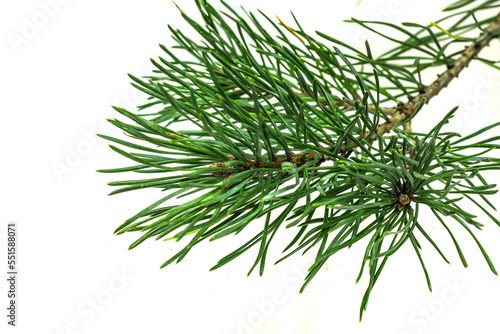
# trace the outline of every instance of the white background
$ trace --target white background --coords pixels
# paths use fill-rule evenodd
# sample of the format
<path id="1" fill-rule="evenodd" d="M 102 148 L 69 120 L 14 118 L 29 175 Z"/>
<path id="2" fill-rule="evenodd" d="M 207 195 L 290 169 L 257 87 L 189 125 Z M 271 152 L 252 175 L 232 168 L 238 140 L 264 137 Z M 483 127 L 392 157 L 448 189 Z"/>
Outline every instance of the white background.
<path id="1" fill-rule="evenodd" d="M 120 136 L 120 131 L 110 128 L 103 120 L 117 116 L 109 105 L 118 105 L 132 110 L 144 99 L 132 90 L 126 72 L 145 76 L 150 69 L 149 58 L 163 54 L 157 44 L 172 45 L 167 24 L 186 30 L 186 26 L 172 2 L 150 0 L 66 1 L 0 0 L 0 103 L 1 107 L 0 222 L 0 254 L 5 254 L 6 222 L 17 221 L 19 228 L 19 293 L 18 328 L 6 327 L 6 280 L 0 282 L 0 333 L 60 334 L 87 333 L 201 333 L 205 334 L 266 333 L 281 334 L 304 333 L 498 333 L 500 279 L 491 273 L 475 243 L 465 231 L 451 223 L 469 263 L 469 268 L 464 269 L 447 234 L 431 215 L 422 214 L 421 222 L 438 242 L 453 265 L 446 265 L 422 237 L 423 253 L 433 284 L 433 294 L 429 292 L 417 258 L 409 243 L 391 258 L 373 292 L 362 323 L 358 325 L 358 309 L 368 280 L 355 284 L 364 246 L 358 245 L 333 256 L 302 295 L 297 294 L 311 256 L 296 256 L 277 266 L 272 265 L 296 231 L 281 230 L 271 248 L 265 275 L 245 277 L 258 249 L 214 272 L 207 271 L 219 259 L 249 239 L 263 224 L 257 221 L 240 235 L 197 247 L 179 264 L 159 270 L 161 264 L 181 248 L 173 242 L 147 242 L 132 251 L 126 251 L 137 235 L 112 236 L 113 230 L 125 220 L 157 199 L 158 191 L 148 190 L 107 197 L 111 189 L 106 182 L 127 177 L 95 173 L 96 169 L 126 166 L 128 162 L 109 149 L 104 141 L 94 136 L 95 132 Z M 246 8 L 259 8 L 273 18 L 275 13 L 293 27 L 289 9 L 295 13 L 305 30 L 312 34 L 318 30 L 345 40 L 362 49 L 365 38 L 369 37 L 375 55 L 387 47 L 385 40 L 364 34 L 356 25 L 340 22 L 350 17 L 395 22 L 412 21 L 424 24 L 441 16 L 440 9 L 448 2 L 430 1 L 364 0 L 357 8 L 354 1 L 258 1 L 245 3 Z M 500 73 L 476 62 L 422 111 L 413 124 L 415 130 L 426 131 L 456 104 L 462 107 L 448 129 L 466 134 L 500 119 Z M 478 219 L 487 226 L 476 233 L 496 265 L 500 269 L 500 228 L 480 213 Z M 178 0 L 178 4 L 188 13 L 197 14 L 193 1 Z M 499 55 L 499 44 L 496 40 L 484 55 Z M 498 171 L 486 175 L 492 183 L 500 183 Z M 498 208 L 500 195 L 490 199 Z M 0 255 L 1 268 L 5 268 L 5 255 Z M 54 168 L 62 165 L 68 169 L 58 173 Z M 228 0 L 233 6 L 244 2 Z"/>

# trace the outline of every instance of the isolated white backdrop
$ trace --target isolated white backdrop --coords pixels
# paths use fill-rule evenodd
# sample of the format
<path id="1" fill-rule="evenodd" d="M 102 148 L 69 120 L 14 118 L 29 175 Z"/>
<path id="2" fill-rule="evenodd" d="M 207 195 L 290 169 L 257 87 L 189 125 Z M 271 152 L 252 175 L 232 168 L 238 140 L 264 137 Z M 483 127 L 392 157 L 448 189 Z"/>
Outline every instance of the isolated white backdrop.
<path id="1" fill-rule="evenodd" d="M 295 232 L 283 230 L 275 239 L 264 277 L 246 276 L 257 249 L 213 273 L 207 271 L 220 258 L 240 245 L 263 225 L 257 221 L 240 235 L 197 247 L 182 263 L 159 270 L 159 266 L 179 249 L 174 242 L 147 242 L 131 252 L 126 250 L 137 235 L 112 236 L 112 232 L 124 220 L 157 199 L 158 191 L 150 190 L 107 197 L 111 189 L 106 185 L 114 176 L 95 173 L 96 169 L 123 166 L 129 163 L 110 150 L 94 133 L 120 134 L 106 124 L 105 119 L 117 116 L 109 105 L 118 105 L 132 110 L 144 99 L 131 89 L 126 72 L 144 76 L 150 69 L 149 58 L 162 54 L 157 43 L 172 45 L 167 24 L 190 31 L 171 2 L 154 0 L 133 1 L 23 0 L 0 0 L 0 88 L 1 122 L 0 141 L 2 156 L 0 167 L 0 261 L 4 263 L 6 222 L 17 221 L 19 226 L 19 307 L 18 328 L 6 326 L 6 281 L 2 279 L 0 285 L 0 333 L 60 334 L 89 333 L 202 333 L 206 334 L 267 333 L 277 334 L 308 333 L 498 333 L 498 300 L 500 296 L 500 279 L 491 273 L 476 245 L 466 232 L 455 229 L 470 266 L 464 270 L 449 238 L 431 215 L 420 219 L 436 237 L 452 264 L 446 265 L 425 242 L 423 255 L 431 275 L 434 292 L 429 294 L 417 257 L 411 247 L 404 247 L 390 260 L 373 293 L 362 323 L 358 325 L 358 308 L 367 283 L 366 279 L 355 285 L 363 249 L 361 245 L 334 255 L 301 296 L 297 292 L 311 258 L 296 256 L 277 266 L 271 266 Z M 259 8 L 272 17 L 275 13 L 292 26 L 291 9 L 307 32 L 318 30 L 352 42 L 360 48 L 368 36 L 375 54 L 387 48 L 385 41 L 340 20 L 352 17 L 394 22 L 412 21 L 424 24 L 441 16 L 440 10 L 448 1 L 364 0 L 357 8 L 354 1 L 227 1 L 234 5 L 244 4 L 248 9 Z M 425 108 L 413 124 L 414 130 L 427 131 L 453 106 L 460 104 L 461 109 L 447 130 L 469 133 L 480 127 L 500 120 L 500 74 L 479 63 L 475 63 Z M 499 269 L 500 262 L 500 228 L 480 214 L 487 226 L 477 234 Z M 179 0 L 178 4 L 188 13 L 196 13 L 193 0 Z M 486 53 L 498 57 L 500 44 L 496 40 Z M 488 175 L 491 182 L 500 183 L 500 177 L 494 172 Z M 491 201 L 500 207 L 498 194 Z"/>

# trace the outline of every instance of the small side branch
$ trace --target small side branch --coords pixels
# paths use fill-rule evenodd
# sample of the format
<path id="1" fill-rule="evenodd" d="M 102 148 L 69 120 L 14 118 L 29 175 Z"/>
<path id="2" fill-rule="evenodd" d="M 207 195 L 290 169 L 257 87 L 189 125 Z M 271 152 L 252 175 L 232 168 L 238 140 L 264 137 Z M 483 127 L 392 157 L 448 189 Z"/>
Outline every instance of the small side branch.
<path id="1" fill-rule="evenodd" d="M 427 104 L 434 97 L 438 95 L 442 89 L 446 88 L 453 79 L 457 78 L 463 69 L 467 67 L 471 61 L 477 57 L 477 56 L 493 39 L 498 38 L 500 30 L 500 13 L 496 20 L 485 29 L 474 42 L 470 44 L 460 56 L 452 63 L 444 73 L 440 74 L 434 82 L 425 88 L 424 92 L 412 98 L 406 103 L 401 103 L 396 107 L 396 111 L 392 116 L 390 120 L 378 125 L 377 132 L 382 135 L 390 131 L 391 128 L 401 123 L 412 116 L 418 106 L 424 97 Z"/>
<path id="2" fill-rule="evenodd" d="M 380 108 L 383 113 L 390 119 L 378 125 L 377 130 L 378 134 L 383 135 L 387 133 L 395 126 L 402 123 L 412 116 L 415 111 L 424 98 L 426 103 L 439 94 L 442 89 L 446 88 L 453 79 L 457 78 L 464 68 L 468 67 L 469 63 L 494 39 L 499 37 L 500 31 L 500 13 L 496 20 L 489 25 L 465 50 L 453 63 L 449 65 L 446 71 L 438 75 L 438 78 L 431 84 L 425 87 L 424 91 L 415 97 L 412 97 L 405 103 L 400 102 L 396 107 L 388 108 Z M 213 174 L 219 176 L 228 176 L 243 170 L 258 168 L 266 168 L 281 169 L 282 162 L 291 162 L 298 166 L 315 159 L 315 154 L 311 153 L 302 155 L 291 153 L 287 156 L 275 156 L 272 162 L 268 164 L 261 161 L 247 159 L 247 166 L 241 166 L 233 172 L 218 172 L 214 171 Z M 336 101 L 336 105 L 348 111 L 354 107 L 343 101 Z M 357 148 L 353 148 L 348 151 L 341 150 L 342 156 L 347 157 Z M 214 163 L 209 167 L 228 167 L 223 163 Z M 409 121 L 405 125 L 405 131 L 411 131 L 411 125 Z M 325 161 L 327 157 L 324 154 L 317 164 L 318 165 Z M 365 139 L 371 142 L 374 138 L 366 138 L 370 133 L 366 133 Z M 369 106 L 372 111 L 376 108 L 373 106 Z M 300 95 L 308 95 L 304 93 L 297 93 Z M 286 29 L 292 30 L 285 25 Z M 327 149 L 325 146 L 320 148 Z"/>

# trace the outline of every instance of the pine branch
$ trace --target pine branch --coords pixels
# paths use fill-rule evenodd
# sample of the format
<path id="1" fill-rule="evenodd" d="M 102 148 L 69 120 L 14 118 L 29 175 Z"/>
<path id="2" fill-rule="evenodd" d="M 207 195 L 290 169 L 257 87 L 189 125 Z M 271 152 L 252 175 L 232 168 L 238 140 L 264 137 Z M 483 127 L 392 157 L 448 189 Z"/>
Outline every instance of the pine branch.
<path id="1" fill-rule="evenodd" d="M 263 229 L 246 243 L 217 262 L 211 269 L 217 269 L 259 244 L 257 256 L 250 272 L 259 265 L 259 274 L 263 275 L 267 251 L 278 230 L 283 226 L 299 230 L 276 264 L 298 252 L 306 253 L 315 248 L 317 253 L 302 287 L 302 292 L 331 256 L 365 238 L 369 238 L 358 278 L 367 270 L 370 282 L 360 307 L 360 319 L 367 306 L 369 296 L 388 259 L 409 240 L 414 248 L 430 290 L 431 282 L 421 252 L 420 238 L 425 238 L 444 260 L 448 261 L 419 218 L 420 207 L 428 206 L 450 236 L 463 264 L 468 266 L 449 220 L 466 229 L 478 246 L 492 272 L 497 273 L 492 261 L 469 227 L 482 228 L 474 213 L 463 210 L 459 202 L 468 201 L 500 227 L 500 221 L 489 211 L 495 208 L 486 196 L 496 194 L 496 185 L 488 183 L 481 173 L 500 169 L 500 159 L 487 155 L 500 147 L 498 135 L 478 140 L 479 136 L 498 129 L 500 123 L 489 125 L 467 136 L 442 131 L 443 126 L 452 118 L 458 107 L 452 110 L 427 134 L 412 132 L 410 122 L 424 105 L 452 81 L 475 57 L 497 71 L 497 62 L 476 57 L 500 32 L 500 18 L 489 13 L 500 9 L 500 1 L 459 1 L 446 8 L 451 14 L 428 27 L 408 22 L 400 26 L 384 22 L 348 20 L 385 37 L 398 45 L 377 58 L 373 56 L 367 40 L 365 52 L 324 33 L 316 33 L 334 45 L 328 46 L 308 35 L 295 19 L 298 29 L 293 30 L 280 19 L 281 26 L 261 12 L 260 21 L 252 12 L 242 16 L 223 1 L 227 11 L 218 11 L 205 0 L 195 0 L 204 23 L 197 22 L 181 11 L 181 15 L 200 35 L 202 41 L 194 41 L 178 30 L 170 28 L 178 47 L 188 52 L 192 59 L 181 60 L 168 48 L 161 46 L 169 59 L 151 60 L 155 67 L 154 74 L 140 79 L 130 74 L 134 87 L 150 96 L 150 101 L 138 110 L 157 108 L 153 113 L 141 114 L 115 107 L 127 120 L 108 120 L 128 136 L 124 139 L 100 135 L 113 143 L 110 148 L 136 165 L 99 171 L 107 173 L 135 172 L 144 177 L 108 183 L 117 188 L 112 194 L 147 188 L 159 189 L 166 194 L 121 224 L 114 233 L 140 232 L 141 236 L 131 245 L 131 250 L 147 240 L 179 240 L 190 237 L 189 243 L 160 267 L 181 261 L 198 243 L 239 233 L 254 220 L 266 217 Z M 446 70 L 429 86 L 422 85 L 420 73 L 436 66 L 447 66 Z M 396 38 L 375 29 L 371 25 L 383 25 L 405 35 L 407 39 Z M 449 45 L 470 40 L 465 52 L 450 50 Z M 189 194 L 198 196 L 177 206 L 169 204 L 172 199 L 181 199 Z M 478 31 L 483 32 L 477 39 L 468 39 L 457 35 Z M 446 31 L 440 27 L 446 20 L 455 20 Z M 262 25 L 262 19 L 273 28 L 278 36 L 272 36 L 271 29 Z M 480 12 L 488 15 L 479 21 L 475 15 Z M 474 5 L 473 10 L 461 10 L 465 5 Z M 408 103 L 400 103 L 401 97 L 409 97 Z M 355 54 L 340 52 L 341 46 Z M 185 123 L 196 126 L 188 130 Z"/>

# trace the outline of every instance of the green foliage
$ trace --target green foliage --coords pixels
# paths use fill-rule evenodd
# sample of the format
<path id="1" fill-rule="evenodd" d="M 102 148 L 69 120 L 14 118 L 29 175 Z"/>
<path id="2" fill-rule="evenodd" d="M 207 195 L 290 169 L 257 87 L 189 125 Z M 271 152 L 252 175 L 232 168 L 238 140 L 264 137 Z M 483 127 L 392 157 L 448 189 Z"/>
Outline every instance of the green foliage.
<path id="1" fill-rule="evenodd" d="M 423 98 L 411 116 L 396 122 L 390 120 L 397 110 L 389 107 L 406 97 L 424 92 L 426 87 L 421 81 L 421 72 L 436 67 L 449 67 L 459 52 L 449 51 L 449 46 L 471 40 L 457 37 L 492 23 L 497 17 L 490 10 L 499 7 L 499 1 L 487 1 L 470 10 L 462 10 L 463 0 L 446 7 L 452 14 L 433 25 L 424 26 L 406 22 L 403 27 L 383 22 L 348 20 L 375 32 L 374 25 L 385 25 L 406 36 L 406 40 L 383 35 L 397 45 L 393 49 L 375 58 L 367 41 L 365 53 L 322 32 L 316 35 L 334 45 L 328 46 L 306 34 L 296 20 L 296 31 L 265 16 L 245 12 L 245 18 L 226 4 L 226 11 L 217 11 L 205 0 L 196 0 L 204 23 L 198 23 L 182 12 L 183 17 L 200 35 L 200 41 L 194 41 L 178 30 L 170 28 L 178 48 L 188 52 L 192 58 L 181 61 L 171 49 L 161 46 L 166 55 L 152 62 L 156 69 L 153 75 L 141 79 L 131 75 L 135 87 L 150 96 L 150 101 L 139 110 L 155 110 L 143 115 L 115 107 L 128 121 L 108 120 L 134 140 L 100 136 L 112 142 L 111 149 L 136 163 L 132 166 L 99 171 L 107 173 L 137 172 L 142 178 L 109 183 L 119 188 L 110 194 L 155 187 L 166 193 L 163 197 L 123 223 L 115 233 L 138 232 L 142 235 L 131 245 L 131 249 L 149 239 L 162 240 L 189 238 L 189 243 L 161 266 L 180 261 L 200 242 L 239 233 L 249 224 L 262 216 L 264 228 L 246 243 L 219 261 L 212 269 L 220 267 L 257 245 L 257 257 L 248 274 L 258 267 L 262 276 L 269 247 L 279 228 L 295 228 L 297 232 L 279 262 L 298 252 L 316 251 L 316 259 L 305 280 L 301 292 L 332 255 L 364 238 L 369 239 L 358 279 L 367 268 L 370 282 L 362 302 L 360 317 L 367 306 L 369 295 L 389 257 L 409 240 L 421 264 L 430 290 L 430 279 L 420 252 L 419 240 L 426 239 L 444 260 L 448 261 L 419 218 L 419 210 L 428 207 L 449 233 L 463 264 L 468 265 L 450 226 L 459 224 L 469 232 L 479 247 L 492 271 L 497 274 L 493 264 L 472 231 L 481 227 L 474 214 L 462 210 L 458 203 L 468 200 L 500 226 L 500 221 L 487 211 L 494 206 L 485 197 L 498 191 L 481 176 L 483 171 L 500 169 L 500 159 L 487 154 L 500 146 L 497 137 L 476 139 L 498 129 L 499 123 L 488 126 L 466 137 L 441 131 L 457 109 L 453 109 L 427 134 L 412 132 L 406 126 L 427 101 Z M 198 196 L 180 205 L 170 205 L 171 201 L 190 195 Z M 498 68 L 494 61 L 482 59 L 488 65 Z M 487 17 L 477 20 L 477 13 Z M 446 23 L 458 18 L 452 25 Z"/>

